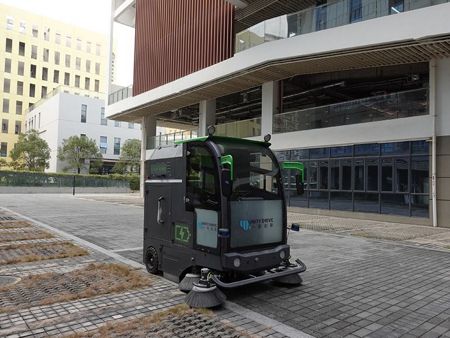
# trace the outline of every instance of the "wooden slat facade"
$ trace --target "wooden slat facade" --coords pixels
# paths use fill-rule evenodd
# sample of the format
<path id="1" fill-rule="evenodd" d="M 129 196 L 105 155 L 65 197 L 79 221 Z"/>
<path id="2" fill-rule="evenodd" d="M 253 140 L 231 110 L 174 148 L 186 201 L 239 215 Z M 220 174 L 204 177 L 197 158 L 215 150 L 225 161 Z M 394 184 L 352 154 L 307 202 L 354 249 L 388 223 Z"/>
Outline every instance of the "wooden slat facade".
<path id="1" fill-rule="evenodd" d="M 233 33 L 234 7 L 223 0 L 136 0 L 134 79 L 133 88 L 134 96 L 162 85 L 224 60 L 233 56 L 234 37 Z"/>

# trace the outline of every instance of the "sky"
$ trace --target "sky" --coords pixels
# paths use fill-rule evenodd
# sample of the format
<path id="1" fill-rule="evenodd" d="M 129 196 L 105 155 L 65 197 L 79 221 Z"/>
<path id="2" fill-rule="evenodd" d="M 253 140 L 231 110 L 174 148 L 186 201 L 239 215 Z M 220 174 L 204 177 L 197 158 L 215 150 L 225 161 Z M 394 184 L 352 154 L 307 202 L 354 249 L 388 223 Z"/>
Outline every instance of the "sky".
<path id="1" fill-rule="evenodd" d="M 107 35 L 109 35 L 111 2 L 110 0 L 0 0 L 0 3 L 32 12 L 39 15 L 45 16 L 70 24 Z M 114 40 L 116 56 L 116 65 L 115 82 L 120 85 L 127 86 L 132 83 L 132 72 L 134 43 L 134 37 L 133 30 L 122 25 L 114 24 Z"/>

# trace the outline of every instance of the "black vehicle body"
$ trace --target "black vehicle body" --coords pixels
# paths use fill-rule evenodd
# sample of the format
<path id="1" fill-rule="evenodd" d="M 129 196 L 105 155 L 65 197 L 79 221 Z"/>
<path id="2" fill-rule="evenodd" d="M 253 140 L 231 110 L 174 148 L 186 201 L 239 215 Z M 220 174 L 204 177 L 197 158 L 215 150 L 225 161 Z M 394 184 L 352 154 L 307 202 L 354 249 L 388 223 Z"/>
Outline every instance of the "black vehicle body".
<path id="1" fill-rule="evenodd" d="M 276 269 L 290 258 L 290 249 L 287 243 L 287 224 L 286 207 L 280 167 L 267 142 L 262 142 L 221 137 L 210 136 L 178 143 L 170 147 L 155 149 L 150 159 L 145 164 L 144 260 L 150 272 L 162 271 L 165 277 L 177 282 L 187 273 L 202 267 L 207 267 L 216 273 L 220 286 L 239 286 L 231 282 L 242 279 L 246 275 L 260 276 L 262 272 Z M 306 268 L 302 263 L 293 273 L 303 272 Z M 279 276 L 272 270 L 273 277 Z M 151 259 L 152 269 L 148 267 Z"/>

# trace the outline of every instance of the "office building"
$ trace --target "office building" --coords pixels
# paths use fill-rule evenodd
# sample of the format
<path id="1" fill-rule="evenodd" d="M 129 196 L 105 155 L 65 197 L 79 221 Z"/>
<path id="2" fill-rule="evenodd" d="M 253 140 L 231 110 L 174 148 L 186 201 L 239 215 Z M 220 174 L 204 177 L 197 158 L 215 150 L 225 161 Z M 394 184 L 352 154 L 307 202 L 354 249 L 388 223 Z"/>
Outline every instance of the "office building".
<path id="1" fill-rule="evenodd" d="M 142 123 L 144 132 L 143 143 L 147 150 L 142 156 L 146 160 L 151 154 L 151 149 L 168 141 L 155 135 L 156 126 L 170 123 L 186 130 L 196 129 L 203 136 L 208 125 L 215 124 L 220 135 L 262 139 L 265 134 L 272 134 L 271 144 L 280 161 L 291 160 L 303 161 L 306 169 L 306 193 L 298 197 L 294 188 L 292 173 L 284 172 L 288 206 L 310 213 L 379 219 L 445 227 L 450 227 L 450 65 L 450 4 L 445 0 L 369 0 L 288 1 L 224 0 L 201 1 L 153 0 L 113 1 L 115 6 L 114 21 L 135 27 L 136 40 L 133 88 L 126 93 L 120 92 L 110 93 L 107 115 L 113 119 Z M 190 137 L 190 132 L 185 132 L 165 139 Z"/>

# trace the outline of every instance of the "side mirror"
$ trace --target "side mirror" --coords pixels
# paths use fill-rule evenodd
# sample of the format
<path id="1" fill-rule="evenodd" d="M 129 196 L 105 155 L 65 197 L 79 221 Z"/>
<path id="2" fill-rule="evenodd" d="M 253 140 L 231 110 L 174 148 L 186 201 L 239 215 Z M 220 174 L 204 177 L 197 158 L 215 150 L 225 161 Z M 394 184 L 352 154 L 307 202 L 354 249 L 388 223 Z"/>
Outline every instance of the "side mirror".
<path id="1" fill-rule="evenodd" d="M 296 183 L 296 190 L 298 195 L 303 195 L 305 191 L 304 186 L 304 184 L 299 174 L 298 173 L 295 177 Z"/>
<path id="2" fill-rule="evenodd" d="M 221 179 L 222 193 L 225 197 L 230 197 L 232 193 L 232 184 L 231 173 L 230 169 L 227 168 L 223 168 L 222 171 Z"/>

